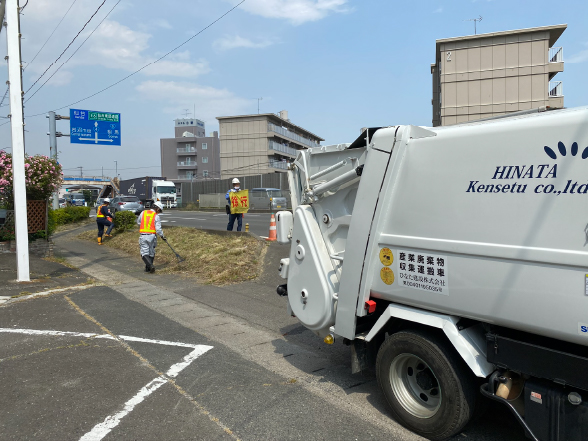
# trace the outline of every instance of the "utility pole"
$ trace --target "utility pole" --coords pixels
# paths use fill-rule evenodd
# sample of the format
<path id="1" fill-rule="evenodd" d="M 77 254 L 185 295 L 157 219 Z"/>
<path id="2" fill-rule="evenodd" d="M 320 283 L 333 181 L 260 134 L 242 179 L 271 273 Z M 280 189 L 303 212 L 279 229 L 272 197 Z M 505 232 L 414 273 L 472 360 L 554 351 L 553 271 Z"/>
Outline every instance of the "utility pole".
<path id="1" fill-rule="evenodd" d="M 20 47 L 19 4 L 17 0 L 6 0 L 5 8 L 7 43 L 7 51 L 9 82 L 9 97 L 11 117 L 12 152 L 13 182 L 15 221 L 16 251 L 17 256 L 17 282 L 30 282 L 28 236 L 27 209 L 25 174 L 24 120 L 23 109 L 22 71 Z"/>
<path id="2" fill-rule="evenodd" d="M 80 178 L 83 179 L 83 168 L 82 166 L 79 166 L 75 168 L 80 168 Z"/>
<path id="3" fill-rule="evenodd" d="M 57 138 L 64 136 L 71 136 L 56 131 L 56 120 L 64 119 L 69 120 L 71 117 L 67 116 L 56 115 L 54 111 L 50 111 L 47 116 L 49 119 L 49 130 L 48 134 L 50 138 L 50 157 L 56 160 L 58 159 L 57 146 Z M 59 195 L 57 191 L 53 196 L 52 208 L 55 209 L 59 208 Z"/>
<path id="4" fill-rule="evenodd" d="M 263 101 L 263 98 L 261 97 L 259 98 L 257 98 L 258 106 L 258 115 L 260 112 L 260 106 L 259 104 L 262 99 Z"/>
<path id="5" fill-rule="evenodd" d="M 118 170 L 117 166 L 118 168 L 117 164 L 117 160 L 114 160 L 115 164 L 115 177 L 118 177 L 118 171 L 116 170 Z"/>

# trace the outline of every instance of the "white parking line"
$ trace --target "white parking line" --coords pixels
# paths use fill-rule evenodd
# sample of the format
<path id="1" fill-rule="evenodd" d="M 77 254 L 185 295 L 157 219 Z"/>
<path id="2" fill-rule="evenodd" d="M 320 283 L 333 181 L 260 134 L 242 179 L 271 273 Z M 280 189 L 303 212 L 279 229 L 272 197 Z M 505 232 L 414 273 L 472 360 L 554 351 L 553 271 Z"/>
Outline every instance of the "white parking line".
<path id="1" fill-rule="evenodd" d="M 173 346 L 188 347 L 193 349 L 190 353 L 183 357 L 183 360 L 171 366 L 164 375 L 156 377 L 138 391 L 138 393 L 126 402 L 121 410 L 113 414 L 106 417 L 104 421 L 94 426 L 91 431 L 81 437 L 79 441 L 100 441 L 111 432 L 111 430 L 118 426 L 123 418 L 135 409 L 134 408 L 141 403 L 149 396 L 171 379 L 177 377 L 180 372 L 190 365 L 193 361 L 213 348 L 212 346 L 204 345 L 197 345 L 179 342 L 175 342 L 163 340 L 156 340 L 122 335 L 115 337 L 109 334 L 83 333 L 67 331 L 23 329 L 7 328 L 0 328 L 0 333 L 10 333 L 30 335 L 63 336 L 75 336 L 79 337 L 113 339 L 118 338 L 122 340 Z"/>

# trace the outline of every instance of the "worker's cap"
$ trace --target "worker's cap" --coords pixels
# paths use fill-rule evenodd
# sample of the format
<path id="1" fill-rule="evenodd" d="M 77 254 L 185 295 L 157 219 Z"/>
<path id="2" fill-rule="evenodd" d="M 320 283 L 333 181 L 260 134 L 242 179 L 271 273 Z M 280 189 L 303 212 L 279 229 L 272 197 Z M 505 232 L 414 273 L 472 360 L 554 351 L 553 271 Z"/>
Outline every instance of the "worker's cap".
<path id="1" fill-rule="evenodd" d="M 232 181 L 232 184 L 240 184 L 240 182 L 238 178 L 234 178 Z"/>
<path id="2" fill-rule="evenodd" d="M 103 201 L 103 203 L 109 203 L 111 202 L 110 198 L 105 198 Z"/>
<path id="3" fill-rule="evenodd" d="M 155 202 L 153 205 L 158 208 L 162 211 L 163 211 L 163 207 L 162 203 L 158 201 L 159 202 Z"/>

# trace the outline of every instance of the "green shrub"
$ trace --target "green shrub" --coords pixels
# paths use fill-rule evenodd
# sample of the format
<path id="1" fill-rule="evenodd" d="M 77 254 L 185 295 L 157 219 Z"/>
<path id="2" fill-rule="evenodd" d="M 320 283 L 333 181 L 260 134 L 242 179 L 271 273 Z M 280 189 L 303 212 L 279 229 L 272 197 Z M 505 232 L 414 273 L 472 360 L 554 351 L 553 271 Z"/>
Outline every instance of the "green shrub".
<path id="1" fill-rule="evenodd" d="M 130 211 L 120 211 L 115 213 L 114 220 L 115 228 L 119 231 L 123 231 L 135 228 L 136 222 L 136 217 L 134 213 Z"/>
<path id="2" fill-rule="evenodd" d="M 90 207 L 70 206 L 69 207 L 61 208 L 54 210 L 49 210 L 49 223 L 50 227 L 49 229 L 53 228 L 53 232 L 56 226 L 57 226 L 79 221 L 88 218 L 90 213 Z"/>

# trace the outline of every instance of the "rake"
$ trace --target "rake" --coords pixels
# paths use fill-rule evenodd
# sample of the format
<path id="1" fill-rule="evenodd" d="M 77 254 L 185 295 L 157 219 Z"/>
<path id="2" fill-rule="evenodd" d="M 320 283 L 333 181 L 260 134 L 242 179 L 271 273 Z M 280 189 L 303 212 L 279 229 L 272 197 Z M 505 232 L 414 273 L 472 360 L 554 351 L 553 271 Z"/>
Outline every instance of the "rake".
<path id="1" fill-rule="evenodd" d="M 170 248 L 177 258 L 178 260 L 178 264 L 186 260 L 180 256 L 173 248 L 169 243 L 166 238 L 162 238 L 164 241 Z"/>

